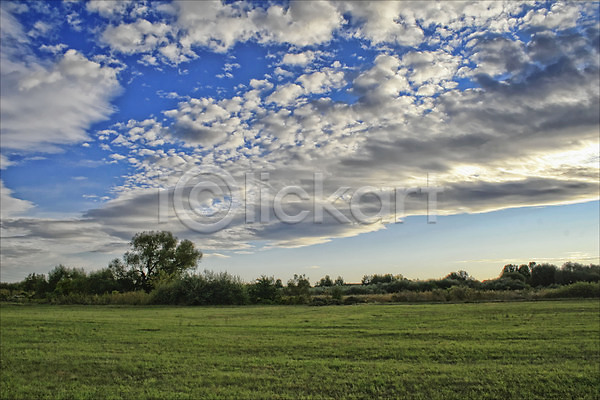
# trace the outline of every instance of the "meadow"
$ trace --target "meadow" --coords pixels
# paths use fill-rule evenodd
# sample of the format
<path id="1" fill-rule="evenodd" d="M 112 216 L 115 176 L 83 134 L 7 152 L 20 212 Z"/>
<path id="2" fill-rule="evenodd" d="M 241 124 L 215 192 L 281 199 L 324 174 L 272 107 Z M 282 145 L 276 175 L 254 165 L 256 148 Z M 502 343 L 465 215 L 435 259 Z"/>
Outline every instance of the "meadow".
<path id="1" fill-rule="evenodd" d="M 144 398 L 179 399 L 219 398 L 224 399 L 382 398 L 437 399 L 597 399 L 600 393 L 600 303 L 596 300 L 572 300 L 443 304 L 366 304 L 318 307 L 302 306 L 185 307 L 163 306 L 63 306 L 1 303 L 1 399 L 133 399 Z"/>

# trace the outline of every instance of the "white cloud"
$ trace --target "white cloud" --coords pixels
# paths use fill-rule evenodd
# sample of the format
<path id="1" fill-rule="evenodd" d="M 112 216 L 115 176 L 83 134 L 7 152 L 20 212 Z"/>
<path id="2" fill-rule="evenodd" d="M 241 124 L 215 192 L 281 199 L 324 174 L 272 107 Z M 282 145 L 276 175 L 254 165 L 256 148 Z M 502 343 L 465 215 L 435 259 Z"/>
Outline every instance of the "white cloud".
<path id="1" fill-rule="evenodd" d="M 299 97 L 304 93 L 304 89 L 300 86 L 296 84 L 292 83 L 288 83 L 282 86 L 278 86 L 274 92 L 266 98 L 266 101 L 270 103 L 275 103 L 282 106 L 286 106 L 292 104 Z"/>
<path id="2" fill-rule="evenodd" d="M 130 0 L 93 0 L 87 3 L 86 2 L 86 7 L 89 12 L 95 12 L 99 14 L 103 17 L 108 18 L 118 17 L 126 13 L 128 7 L 131 5 L 132 1 Z"/>
<path id="3" fill-rule="evenodd" d="M 117 25 L 109 25 L 101 35 L 102 40 L 116 50 L 127 54 L 142 53 L 158 50 L 167 61 L 172 63 L 183 62 L 196 57 L 193 47 L 205 47 L 217 52 L 225 52 L 239 42 L 254 40 L 264 43 L 287 43 L 298 46 L 308 46 L 330 41 L 334 31 L 340 27 L 343 20 L 341 15 L 334 5 L 326 1 L 300 2 L 291 2 L 289 6 L 272 5 L 265 9 L 258 7 L 249 7 L 240 3 L 224 3 L 220 1 L 178 1 L 174 4 L 177 15 L 176 23 L 172 27 L 171 34 L 174 40 L 158 48 L 157 42 L 162 42 L 166 33 L 162 27 L 164 23 L 156 22 L 150 26 L 148 21 L 143 20 Z M 114 18 L 125 13 L 130 3 L 117 4 L 109 2 L 93 2 L 88 4 L 88 10 L 98 12 L 106 18 Z M 147 64 L 153 64 L 150 59 L 146 59 Z M 169 11 L 159 7 L 158 11 Z"/>
<path id="4" fill-rule="evenodd" d="M 541 27 L 548 29 L 557 29 L 555 28 L 566 29 L 571 28 L 575 26 L 580 15 L 580 5 L 576 3 L 557 3 L 552 4 L 550 10 L 542 9 L 530 10 L 523 19 L 524 22 L 532 26 Z"/>
<path id="5" fill-rule="evenodd" d="M 274 41 L 280 43 L 288 43 L 299 46 L 306 46 L 324 43 L 331 40 L 334 31 L 340 27 L 343 21 L 343 17 L 334 4 L 324 1 L 293 1 L 287 9 L 278 5 L 272 5 L 265 13 L 255 10 L 252 15 L 255 26 L 259 27 L 262 42 Z"/>
<path id="6" fill-rule="evenodd" d="M 402 57 L 402 66 L 408 68 L 410 72 L 408 75 L 410 80 L 417 86 L 427 82 L 438 83 L 445 80 L 452 80 L 455 76 L 462 61 L 462 57 L 453 55 L 441 50 L 435 51 L 415 51 L 409 52 Z"/>
<path id="7" fill-rule="evenodd" d="M 122 160 L 126 158 L 128 158 L 127 157 L 117 153 L 115 153 L 108 156 L 111 158 L 118 161 L 118 160 Z"/>
<path id="8" fill-rule="evenodd" d="M 2 180 L 0 180 L 0 203 L 2 206 L 0 209 L 0 219 L 4 220 L 7 219 L 16 217 L 21 216 L 29 210 L 34 207 L 33 203 L 28 201 L 16 198 L 13 195 L 13 191 L 5 186 Z"/>
<path id="9" fill-rule="evenodd" d="M 65 44 L 60 43 L 62 44 L 52 45 L 42 45 L 40 46 L 40 50 L 49 52 L 55 54 L 61 53 L 64 49 L 68 48 L 69 47 Z"/>
<path id="10" fill-rule="evenodd" d="M 318 94 L 327 92 L 333 88 L 339 88 L 345 84 L 344 75 L 343 71 L 336 71 L 332 69 L 326 68 L 319 71 L 302 75 L 296 80 L 301 83 L 306 93 L 313 93 Z"/>
<path id="11" fill-rule="evenodd" d="M 314 58 L 314 52 L 310 51 L 304 51 L 306 52 L 294 53 L 286 53 L 282 60 L 282 64 L 296 66 L 304 66 L 312 62 Z"/>
<path id="12" fill-rule="evenodd" d="M 340 3 L 340 7 L 346 12 L 349 12 L 359 25 L 356 27 L 355 36 L 361 38 L 365 38 L 375 45 L 385 43 L 396 43 L 401 45 L 417 47 L 424 39 L 424 34 L 421 28 L 417 24 L 414 15 L 411 15 L 411 7 L 406 7 L 401 2 L 385 1 L 378 1 L 376 2 L 348 2 Z M 401 13 L 405 7 L 407 12 Z"/>
<path id="13" fill-rule="evenodd" d="M 121 90 L 117 78 L 118 70 L 89 60 L 81 54 L 71 48 L 55 64 L 48 67 L 33 63 L 22 64 L 9 74 L 3 70 L 2 98 L 1 109 L 3 148 L 32 151 L 57 151 L 57 145 L 75 143 L 85 141 L 88 137 L 86 130 L 94 122 L 106 119 L 114 110 L 108 101 Z"/>
<path id="14" fill-rule="evenodd" d="M 116 25 L 109 25 L 102 34 L 101 39 L 113 49 L 126 54 L 149 52 L 164 44 L 169 43 L 167 34 L 171 33 L 171 29 L 167 24 L 158 22 L 152 23 L 144 19 L 139 19 L 133 23 Z"/>
<path id="15" fill-rule="evenodd" d="M 270 90 L 273 86 L 273 84 L 267 80 L 263 80 L 251 79 L 250 84 L 251 87 L 255 89 L 262 90 Z"/>

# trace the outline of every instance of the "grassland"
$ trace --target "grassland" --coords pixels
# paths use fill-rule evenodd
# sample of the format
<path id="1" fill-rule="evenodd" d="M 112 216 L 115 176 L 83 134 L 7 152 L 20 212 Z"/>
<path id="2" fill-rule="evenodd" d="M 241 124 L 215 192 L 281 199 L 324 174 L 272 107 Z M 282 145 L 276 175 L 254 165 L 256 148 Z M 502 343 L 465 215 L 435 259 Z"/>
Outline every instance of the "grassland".
<path id="1" fill-rule="evenodd" d="M 416 305 L 366 305 L 319 307 L 295 306 L 197 307 L 154 307 L 1 305 L 1 399 L 35 398 L 70 399 L 164 398 L 175 399 L 221 398 L 286 398 L 529 399 L 597 399 L 600 392 L 600 304 L 597 300 L 499 303 Z"/>

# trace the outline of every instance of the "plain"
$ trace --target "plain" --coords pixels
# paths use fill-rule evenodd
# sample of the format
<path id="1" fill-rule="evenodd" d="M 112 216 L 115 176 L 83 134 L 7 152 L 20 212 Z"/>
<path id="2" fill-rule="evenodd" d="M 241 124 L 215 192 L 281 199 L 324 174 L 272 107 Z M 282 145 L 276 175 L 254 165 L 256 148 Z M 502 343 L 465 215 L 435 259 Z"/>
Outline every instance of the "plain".
<path id="1" fill-rule="evenodd" d="M 217 307 L 1 305 L 1 399 L 50 398 L 54 399 L 141 398 L 189 399 L 208 398 L 366 398 L 447 399 L 597 399 L 600 392 L 600 303 L 596 300 L 400 305 L 365 304 L 349 306 L 261 306 Z"/>

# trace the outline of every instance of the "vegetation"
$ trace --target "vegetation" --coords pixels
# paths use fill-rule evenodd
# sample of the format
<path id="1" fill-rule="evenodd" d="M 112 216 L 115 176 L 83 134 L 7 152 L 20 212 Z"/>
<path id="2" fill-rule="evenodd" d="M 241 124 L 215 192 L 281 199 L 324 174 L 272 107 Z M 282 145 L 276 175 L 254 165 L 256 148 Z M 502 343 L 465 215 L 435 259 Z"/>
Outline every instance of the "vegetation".
<path id="1" fill-rule="evenodd" d="M 149 292 L 161 282 L 168 282 L 182 277 L 186 271 L 195 268 L 202 255 L 200 251 L 196 250 L 194 244 L 188 240 L 179 241 L 169 232 L 163 231 L 161 232 L 144 232 L 135 235 L 130 244 L 132 249 L 126 253 L 123 258 L 129 269 L 128 273 L 135 287 Z M 119 264 L 119 260 L 115 259 L 112 264 Z"/>
<path id="2" fill-rule="evenodd" d="M 0 283 L 0 301 L 43 302 L 65 304 L 134 304 L 211 305 L 272 304 L 352 304 L 362 302 L 430 302 L 534 299 L 564 297 L 600 297 L 600 266 L 567 262 L 560 268 L 550 264 L 509 264 L 504 266 L 498 278 L 481 282 L 473 278 L 465 271 L 453 272 L 441 279 L 409 280 L 400 275 L 386 274 L 365 275 L 360 284 L 347 284 L 340 275 L 333 281 L 329 275 L 323 276 L 312 288 L 308 277 L 296 274 L 284 287 L 281 280 L 271 276 L 261 276 L 251 283 L 245 283 L 239 277 L 208 271 L 192 274 L 203 254 L 188 240 L 179 241 L 169 232 L 144 232 L 133 236 L 130 250 L 120 259 L 113 260 L 106 268 L 88 273 L 81 269 L 58 265 L 47 275 L 31 273 L 20 283 Z"/>
<path id="3" fill-rule="evenodd" d="M 94 307 L 1 304 L 1 397 L 8 399 L 115 399 L 126 398 L 197 399 L 201 398 L 224 399 L 361 398 L 450 399 L 596 399 L 600 388 L 598 341 L 600 322 L 600 306 L 597 300 L 392 306 L 359 305 L 351 307 L 256 306 L 236 307 Z"/>

